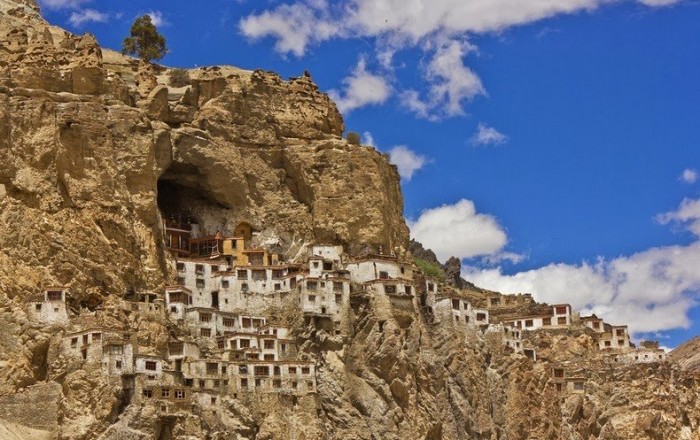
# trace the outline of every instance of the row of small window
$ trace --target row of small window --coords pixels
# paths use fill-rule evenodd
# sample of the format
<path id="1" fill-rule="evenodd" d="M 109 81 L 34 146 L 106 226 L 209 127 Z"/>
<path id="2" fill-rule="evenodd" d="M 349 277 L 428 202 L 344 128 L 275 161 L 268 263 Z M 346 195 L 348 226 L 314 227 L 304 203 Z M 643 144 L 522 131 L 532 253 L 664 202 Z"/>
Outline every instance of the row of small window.
<path id="1" fill-rule="evenodd" d="M 319 284 L 321 288 L 326 288 L 326 283 L 323 281 L 320 282 L 316 281 L 306 281 L 306 289 L 312 291 L 318 290 Z M 343 292 L 343 282 L 332 282 L 333 292 Z"/>
<path id="2" fill-rule="evenodd" d="M 552 326 L 552 320 L 551 316 L 546 318 L 542 318 L 542 326 Z M 524 328 L 530 328 L 534 327 L 534 322 L 531 318 L 527 320 L 524 320 Z M 568 320 L 567 321 L 567 317 L 557 317 L 557 325 L 566 325 Z M 523 328 L 523 321 L 516 321 L 509 324 L 518 328 Z"/>
<path id="3" fill-rule="evenodd" d="M 617 342 L 617 346 L 625 346 L 627 345 L 625 340 L 623 339 L 618 339 Z M 604 341 L 604 347 L 612 347 L 611 341 L 607 340 L 609 341 Z"/>
<path id="4" fill-rule="evenodd" d="M 584 384 L 583 382 L 577 381 L 573 383 L 573 390 L 578 391 L 582 391 L 585 389 Z M 555 384 L 557 392 L 560 392 L 564 390 L 564 384 L 562 383 L 557 383 Z"/>
<path id="5" fill-rule="evenodd" d="M 42 304 L 40 303 L 36 303 L 35 306 L 35 310 L 36 312 L 40 312 L 42 309 Z M 58 307 L 54 307 L 53 310 L 56 313 L 60 312 Z"/>
<path id="6" fill-rule="evenodd" d="M 334 297 L 334 302 L 337 303 L 342 303 L 343 301 L 343 295 L 341 294 L 335 294 Z M 307 298 L 308 302 L 315 303 L 316 301 L 316 295 L 307 295 Z M 323 301 L 325 300 L 325 296 L 322 296 L 321 299 Z"/>
<path id="7" fill-rule="evenodd" d="M 182 389 L 175 389 L 173 395 L 175 399 L 180 400 L 185 399 L 186 395 L 186 391 Z M 161 393 L 160 398 L 170 398 L 171 394 L 168 388 L 161 389 Z M 143 397 L 149 398 L 153 397 L 153 390 L 149 389 L 143 389 Z"/>
<path id="8" fill-rule="evenodd" d="M 91 336 L 91 341 L 94 342 L 101 341 L 101 333 L 92 333 Z M 82 341 L 83 345 L 88 345 L 90 342 L 90 334 L 84 334 L 86 335 L 82 335 Z M 78 337 L 75 337 L 71 338 L 71 347 L 76 347 L 80 338 Z"/>

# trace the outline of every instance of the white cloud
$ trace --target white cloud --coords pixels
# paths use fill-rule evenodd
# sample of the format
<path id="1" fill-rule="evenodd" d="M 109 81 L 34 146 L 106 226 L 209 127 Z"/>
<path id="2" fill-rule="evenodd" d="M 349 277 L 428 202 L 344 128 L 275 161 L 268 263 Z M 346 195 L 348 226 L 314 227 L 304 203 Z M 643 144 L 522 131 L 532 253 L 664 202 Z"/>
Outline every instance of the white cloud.
<path id="1" fill-rule="evenodd" d="M 687 229 L 700 238 L 700 199 L 693 199 L 685 198 L 681 203 L 677 210 L 658 215 L 656 218 L 661 224 L 676 223 L 682 224 Z"/>
<path id="2" fill-rule="evenodd" d="M 145 14 L 149 16 L 150 16 L 152 22 L 156 27 L 160 27 L 165 26 L 169 24 L 164 18 L 163 13 L 160 11 L 150 11 Z"/>
<path id="3" fill-rule="evenodd" d="M 678 3 L 679 3 L 683 0 L 639 0 L 639 2 L 645 5 L 653 7 L 658 7 L 669 6 Z"/>
<path id="4" fill-rule="evenodd" d="M 685 169 L 682 173 L 679 179 L 683 181 L 683 182 L 691 184 L 696 182 L 699 176 L 698 177 L 698 172 L 694 169 Z"/>
<path id="5" fill-rule="evenodd" d="M 49 9 L 75 9 L 79 8 L 82 4 L 91 1 L 89 0 L 39 0 L 40 5 Z"/>
<path id="6" fill-rule="evenodd" d="M 406 48 L 419 47 L 432 57 L 424 75 L 429 85 L 427 97 L 422 97 L 413 89 L 402 95 L 404 104 L 419 116 L 437 120 L 435 109 L 441 110 L 440 116 L 463 115 L 463 102 L 486 92 L 477 74 L 463 64 L 466 47 L 473 48 L 466 42 L 472 35 L 500 31 L 509 27 L 533 22 L 558 15 L 594 10 L 611 0 L 433 0 L 429 2 L 420 0 L 340 0 L 330 3 L 326 0 L 296 0 L 254 13 L 240 20 L 239 28 L 244 35 L 253 40 L 268 37 L 275 38 L 275 49 L 282 54 L 304 55 L 308 48 L 334 38 L 370 40 L 375 46 L 378 61 L 385 69 L 390 70 L 395 53 Z M 636 0 L 649 6 L 665 6 L 678 0 Z M 435 44 L 436 41 L 449 41 L 444 44 Z"/>
<path id="7" fill-rule="evenodd" d="M 397 166 L 400 176 L 409 182 L 414 173 L 421 168 L 427 163 L 427 158 L 412 151 L 405 146 L 401 145 L 398 145 L 389 150 L 390 162 Z"/>
<path id="8" fill-rule="evenodd" d="M 508 141 L 508 137 L 501 133 L 494 128 L 479 122 L 476 133 L 471 137 L 470 142 L 474 145 L 478 145 L 485 146 L 502 144 Z"/>
<path id="9" fill-rule="evenodd" d="M 109 19 L 109 15 L 92 9 L 85 9 L 72 12 L 68 20 L 70 24 L 76 27 L 79 27 L 86 23 L 93 22 L 106 23 Z"/>
<path id="10" fill-rule="evenodd" d="M 493 216 L 477 213 L 473 201 L 463 199 L 452 205 L 444 205 L 423 211 L 417 220 L 408 222 L 411 232 L 411 236 L 428 248 L 432 249 L 440 260 L 443 261 L 452 256 L 464 258 L 497 254 L 507 243 L 506 233 Z"/>
<path id="11" fill-rule="evenodd" d="M 318 42 L 327 40 L 339 34 L 342 25 L 329 17 L 328 5 L 323 1 L 315 0 L 281 5 L 272 10 L 265 11 L 258 15 L 251 15 L 241 20 L 239 26 L 242 33 L 252 39 L 258 39 L 270 36 L 276 39 L 275 49 L 281 53 L 292 53 L 297 56 L 302 56 L 305 52 L 308 45 Z"/>
<path id="12" fill-rule="evenodd" d="M 362 136 L 362 141 L 360 142 L 364 145 L 372 146 L 372 147 L 376 148 L 375 142 L 371 133 L 367 131 L 365 131 Z"/>
<path id="13" fill-rule="evenodd" d="M 700 239 L 686 246 L 670 246 L 653 248 L 627 256 L 610 259 L 600 259 L 594 263 L 566 264 L 552 264 L 539 268 L 510 275 L 504 274 L 501 268 L 486 269 L 464 266 L 462 273 L 465 278 L 481 287 L 507 293 L 532 292 L 536 300 L 551 303 L 568 302 L 584 313 L 595 313 L 610 323 L 629 324 L 631 331 L 638 333 L 660 331 L 689 326 L 688 312 L 700 299 Z M 700 238 L 700 200 L 685 199 L 676 211 L 658 215 L 658 220 L 663 223 L 680 222 Z"/>
<path id="14" fill-rule="evenodd" d="M 351 75 L 342 80 L 343 86 L 342 96 L 337 90 L 330 90 L 329 94 L 336 103 L 341 113 L 346 114 L 355 109 L 368 105 L 382 104 L 388 99 L 391 94 L 391 87 L 387 80 L 381 76 L 367 71 L 365 58 L 361 57 Z"/>

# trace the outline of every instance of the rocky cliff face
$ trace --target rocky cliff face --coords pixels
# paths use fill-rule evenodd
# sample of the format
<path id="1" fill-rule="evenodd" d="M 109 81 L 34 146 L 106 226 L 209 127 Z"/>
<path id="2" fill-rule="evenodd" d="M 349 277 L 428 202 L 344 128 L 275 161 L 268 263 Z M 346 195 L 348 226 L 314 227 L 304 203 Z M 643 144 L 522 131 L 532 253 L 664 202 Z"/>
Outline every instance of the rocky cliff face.
<path id="1" fill-rule="evenodd" d="M 318 394 L 296 399 L 226 397 L 216 412 L 194 404 L 186 416 L 165 416 L 154 406 L 127 402 L 122 384 L 62 362 L 58 347 L 65 332 L 94 325 L 135 332 L 138 344 L 158 354 L 177 330 L 166 320 L 119 308 L 125 293 L 160 289 L 175 276 L 162 244 L 162 218 L 171 215 L 194 216 L 205 230 L 230 233 L 241 220 L 253 224 L 263 245 L 274 245 L 292 258 L 311 242 L 342 243 L 351 254 L 380 247 L 401 254 L 409 246 L 397 170 L 372 148 L 349 145 L 341 137 L 343 122 L 335 106 L 306 75 L 286 81 L 273 73 L 218 67 L 190 71 L 191 85 L 171 88 L 166 70 L 144 66 L 99 47 L 91 36 L 75 36 L 44 23 L 33 0 L 0 0 L 0 427 L 1 438 L 124 439 L 258 438 L 451 439 L 700 439 L 700 379 L 677 363 L 613 367 L 603 359 L 586 331 L 567 331 L 535 337 L 541 358 L 536 362 L 512 353 L 477 330 L 439 324 L 419 305 L 394 304 L 359 294 L 353 299 L 347 333 L 338 336 L 307 326 L 290 310 L 270 310 L 270 317 L 291 324 L 301 352 L 317 363 Z M 27 309 L 31 297 L 51 285 L 70 286 L 71 325 L 41 325 L 30 319 Z M 558 394 L 552 380 L 552 367 L 563 362 L 575 363 L 588 377 L 586 394 Z M 454 284 L 466 289 L 452 293 L 485 302 L 485 292 L 462 283 L 457 273 L 450 274 Z"/>

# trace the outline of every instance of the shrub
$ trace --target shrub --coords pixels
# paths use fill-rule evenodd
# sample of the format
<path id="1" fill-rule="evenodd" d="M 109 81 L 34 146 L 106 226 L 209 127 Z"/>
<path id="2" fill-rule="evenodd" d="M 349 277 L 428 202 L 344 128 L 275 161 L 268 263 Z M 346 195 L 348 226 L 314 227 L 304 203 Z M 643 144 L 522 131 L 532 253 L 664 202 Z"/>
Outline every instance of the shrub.
<path id="1" fill-rule="evenodd" d="M 164 57 L 167 51 L 165 38 L 158 32 L 149 15 L 144 15 L 135 20 L 130 30 L 130 36 L 125 38 L 123 42 L 122 53 L 130 55 L 136 55 L 144 61 L 150 62 L 153 60 L 158 60 Z"/>
<path id="2" fill-rule="evenodd" d="M 361 138 L 358 132 L 349 132 L 346 137 L 346 140 L 351 144 L 356 145 L 360 145 L 361 141 Z"/>
<path id="3" fill-rule="evenodd" d="M 429 262 L 420 258 L 414 257 L 414 262 L 416 266 L 420 269 L 427 278 L 436 279 L 444 279 L 444 272 L 442 268 L 439 264 Z"/>
<path id="4" fill-rule="evenodd" d="M 169 74 L 169 82 L 171 86 L 176 87 L 184 87 L 190 85 L 190 80 L 189 73 L 184 69 L 177 68 L 170 71 Z"/>

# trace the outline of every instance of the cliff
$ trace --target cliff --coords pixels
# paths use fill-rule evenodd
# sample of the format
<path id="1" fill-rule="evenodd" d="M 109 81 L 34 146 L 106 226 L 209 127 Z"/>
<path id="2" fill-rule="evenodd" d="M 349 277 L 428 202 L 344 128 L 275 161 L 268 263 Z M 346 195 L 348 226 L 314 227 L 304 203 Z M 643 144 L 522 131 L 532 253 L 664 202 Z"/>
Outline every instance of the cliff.
<path id="1" fill-rule="evenodd" d="M 333 102 L 306 75 L 286 81 L 273 73 L 217 66 L 189 71 L 189 86 L 171 86 L 168 68 L 144 65 L 98 46 L 93 36 L 75 36 L 44 22 L 33 0 L 0 0 L 0 438 L 121 439 L 274 439 L 325 438 L 382 439 L 700 439 L 700 378 L 677 361 L 618 365 L 596 347 L 596 335 L 581 325 L 523 335 L 523 341 L 538 350 L 537 361 L 510 349 L 484 327 L 454 324 L 451 312 L 441 320 L 421 301 L 429 284 L 416 273 L 413 295 L 381 295 L 356 282 L 342 312 L 342 325 L 331 330 L 315 323 L 327 313 L 301 314 L 297 297 L 281 299 L 260 312 L 269 323 L 290 328 L 289 343 L 298 346 L 299 362 L 316 367 L 313 392 L 268 394 L 216 392 L 192 381 L 180 385 L 198 396 L 174 412 L 133 393 L 134 372 L 120 376 L 103 374 L 110 351 L 91 364 L 92 351 L 71 351 L 72 338 L 83 345 L 99 331 L 154 363 L 168 357 L 170 341 L 197 341 L 203 357 L 216 353 L 218 341 L 196 335 L 155 306 L 125 299 L 143 292 L 160 292 L 179 278 L 174 260 L 165 249 L 163 219 L 185 216 L 196 221 L 205 232 L 231 235 L 238 224 L 247 221 L 256 231 L 254 242 L 303 265 L 311 243 L 341 244 L 350 256 L 381 250 L 403 257 L 409 245 L 397 170 L 375 149 L 347 144 L 341 137 L 344 123 Z M 41 296 L 52 286 L 66 287 L 66 319 L 40 323 L 35 316 L 50 303 Z M 491 293 L 464 282 L 452 269 L 450 286 L 440 286 L 439 291 L 484 307 Z M 556 368 L 587 384 L 584 393 L 557 390 Z M 178 377 L 175 359 L 168 359 L 163 369 Z"/>

